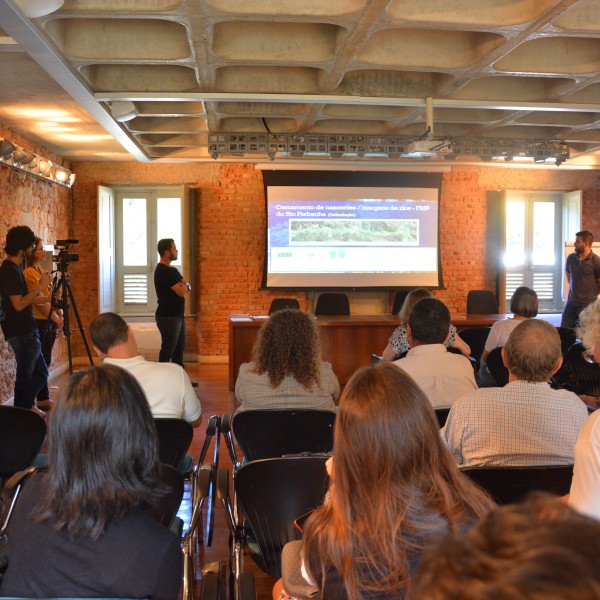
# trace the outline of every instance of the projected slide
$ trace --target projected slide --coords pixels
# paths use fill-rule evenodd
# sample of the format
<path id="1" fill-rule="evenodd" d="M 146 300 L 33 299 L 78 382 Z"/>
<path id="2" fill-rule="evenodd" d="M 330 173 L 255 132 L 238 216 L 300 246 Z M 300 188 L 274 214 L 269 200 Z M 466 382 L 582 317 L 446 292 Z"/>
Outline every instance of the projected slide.
<path id="1" fill-rule="evenodd" d="M 267 275 L 269 285 L 282 287 L 287 286 L 365 286 L 436 285 L 438 281 L 438 192 L 436 188 L 377 188 L 289 186 L 270 186 L 268 190 Z"/>

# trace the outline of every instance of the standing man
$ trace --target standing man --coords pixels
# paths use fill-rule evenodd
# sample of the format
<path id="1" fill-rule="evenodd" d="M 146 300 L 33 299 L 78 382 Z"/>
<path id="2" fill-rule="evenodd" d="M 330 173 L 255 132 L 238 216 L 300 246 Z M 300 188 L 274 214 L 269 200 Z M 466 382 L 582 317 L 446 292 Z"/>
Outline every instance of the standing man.
<path id="1" fill-rule="evenodd" d="M 161 335 L 161 347 L 159 355 L 159 362 L 174 362 L 184 367 L 183 358 L 185 343 L 185 323 L 184 319 L 185 297 L 190 291 L 191 287 L 183 278 L 181 274 L 176 268 L 171 266 L 171 262 L 176 260 L 178 256 L 178 250 L 173 239 L 160 239 L 157 245 L 160 261 L 156 268 L 154 275 L 154 281 L 158 304 L 156 312 L 156 323 Z"/>
<path id="2" fill-rule="evenodd" d="M 28 226 L 18 226 L 10 229 L 7 234 L 5 250 L 6 256 L 0 267 L 0 284 L 1 306 L 6 318 L 0 324 L 6 340 L 14 352 L 16 364 L 16 376 L 14 392 L 14 406 L 33 410 L 43 416 L 45 413 L 34 406 L 37 394 L 47 381 L 48 371 L 46 363 L 41 352 L 41 344 L 31 304 L 42 304 L 50 301 L 50 297 L 43 294 L 51 283 L 51 275 L 47 273 L 41 277 L 37 285 L 29 292 L 24 275 L 22 265 L 31 254 L 35 246 L 36 236 Z"/>
<path id="3" fill-rule="evenodd" d="M 593 234 L 586 229 L 577 233 L 574 245 L 575 252 L 568 256 L 565 264 L 566 278 L 570 286 L 568 297 L 562 316 L 561 326 L 572 329 L 576 327 L 579 314 L 586 306 L 595 301 L 600 291 L 600 257 L 594 254 L 591 248 L 593 241 Z"/>

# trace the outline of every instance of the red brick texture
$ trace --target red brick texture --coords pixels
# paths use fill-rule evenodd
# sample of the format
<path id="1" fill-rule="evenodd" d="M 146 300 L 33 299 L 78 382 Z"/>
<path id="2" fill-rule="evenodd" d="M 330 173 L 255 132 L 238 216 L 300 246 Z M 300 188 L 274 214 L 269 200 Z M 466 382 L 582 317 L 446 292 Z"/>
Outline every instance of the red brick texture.
<path id="1" fill-rule="evenodd" d="M 27 225 L 47 244 L 53 243 L 58 239 L 68 237 L 70 233 L 71 217 L 71 193 L 68 189 L 36 178 L 26 173 L 18 171 L 8 166 L 0 164 L 0 247 L 3 251 L 7 230 L 16 225 Z M 15 369 L 14 355 L 0 331 L 0 405 L 13 396 Z M 13 131 L 0 127 L 0 139 L 5 137 L 26 149 L 44 156 L 66 166 L 70 166 L 48 150 L 30 142 Z M 63 339 L 56 341 L 51 369 L 66 361 L 66 345 Z"/>
<path id="2" fill-rule="evenodd" d="M 297 297 L 303 310 L 309 306 L 306 292 L 269 292 L 260 290 L 264 254 L 264 197 L 262 174 L 251 165 L 236 163 L 158 164 L 85 162 L 73 165 L 78 178 L 74 187 L 69 235 L 80 239 L 81 261 L 73 266 L 73 287 L 85 328 L 98 311 L 97 238 L 97 186 L 188 185 L 196 190 L 196 276 L 198 296 L 194 312 L 199 315 L 188 319 L 188 351 L 207 357 L 228 355 L 228 315 L 235 312 L 266 313 L 272 298 L 286 296 Z M 486 236 L 490 226 L 488 193 L 507 189 L 561 192 L 583 189 L 583 226 L 600 235 L 600 199 L 598 171 L 573 171 L 562 168 L 547 170 L 514 169 L 452 166 L 452 171 L 443 175 L 440 226 L 442 261 L 445 288 L 435 294 L 449 305 L 452 314 L 464 314 L 467 290 L 475 288 L 495 289 L 496 266 Z M 47 228 L 51 217 L 28 206 L 31 220 Z M 25 191 L 31 184 L 21 177 L 18 186 L 26 188 L 17 193 L 31 201 L 32 191 Z M 1 187 L 7 175 L 2 168 Z M 76 343 L 76 354 L 81 355 L 82 349 Z M 0 201 L 6 204 L 4 193 Z"/>

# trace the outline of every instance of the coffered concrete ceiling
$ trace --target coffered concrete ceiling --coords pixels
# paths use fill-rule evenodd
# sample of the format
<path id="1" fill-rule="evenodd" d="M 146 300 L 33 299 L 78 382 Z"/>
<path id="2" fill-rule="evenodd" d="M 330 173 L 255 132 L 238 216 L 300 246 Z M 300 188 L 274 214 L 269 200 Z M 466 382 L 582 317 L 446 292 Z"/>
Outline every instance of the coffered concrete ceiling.
<path id="1" fill-rule="evenodd" d="M 433 138 L 511 138 L 568 142 L 571 158 L 566 165 L 600 166 L 600 0 L 264 0 L 256 3 L 237 0 L 66 0 L 61 9 L 47 16 L 29 20 L 21 10 L 29 0 L 0 0 L 0 122 L 74 160 L 209 161 L 208 133 L 339 134 L 422 137 L 427 129 L 425 98 L 433 98 Z M 119 123 L 112 116 L 126 101 L 134 102 L 136 117 Z M 402 163 L 416 160 L 404 157 L 395 160 Z"/>

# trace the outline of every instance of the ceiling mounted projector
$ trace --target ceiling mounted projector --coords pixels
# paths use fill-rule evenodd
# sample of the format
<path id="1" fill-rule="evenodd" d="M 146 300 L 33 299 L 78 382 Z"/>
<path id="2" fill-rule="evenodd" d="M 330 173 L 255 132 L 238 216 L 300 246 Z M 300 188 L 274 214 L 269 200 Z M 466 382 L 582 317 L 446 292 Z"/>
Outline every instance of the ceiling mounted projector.
<path id="1" fill-rule="evenodd" d="M 407 149 L 407 153 L 413 157 L 435 157 L 441 154 L 448 154 L 452 153 L 452 143 L 448 140 L 419 140 L 409 143 Z"/>

